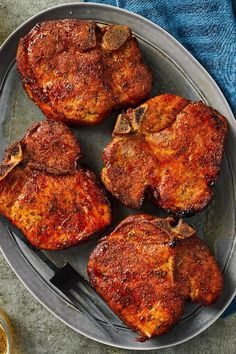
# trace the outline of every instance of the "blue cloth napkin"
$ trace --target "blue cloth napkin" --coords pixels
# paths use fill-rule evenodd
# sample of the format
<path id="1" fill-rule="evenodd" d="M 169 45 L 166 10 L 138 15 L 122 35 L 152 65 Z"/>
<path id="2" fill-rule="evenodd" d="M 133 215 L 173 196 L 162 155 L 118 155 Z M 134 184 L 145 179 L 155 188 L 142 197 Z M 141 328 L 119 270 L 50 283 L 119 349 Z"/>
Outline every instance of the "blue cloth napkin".
<path id="1" fill-rule="evenodd" d="M 236 0 L 151 0 L 102 0 L 100 1 L 90 1 L 116 6 L 137 13 L 154 22 L 166 30 L 191 52 L 196 59 L 202 64 L 215 80 L 221 89 L 229 103 L 234 114 L 236 117 L 236 17 Z M 226 317 L 236 311 L 236 297 L 224 313 L 221 317 Z"/>
<path id="2" fill-rule="evenodd" d="M 196 59 L 202 64 L 215 80 L 221 89 L 229 103 L 234 114 L 236 117 L 236 21 L 235 17 L 236 11 L 236 0 L 152 0 L 103 0 L 93 1 L 91 0 L 83 2 L 96 2 L 116 6 L 139 14 L 159 25 L 166 30 L 191 52 Z"/>

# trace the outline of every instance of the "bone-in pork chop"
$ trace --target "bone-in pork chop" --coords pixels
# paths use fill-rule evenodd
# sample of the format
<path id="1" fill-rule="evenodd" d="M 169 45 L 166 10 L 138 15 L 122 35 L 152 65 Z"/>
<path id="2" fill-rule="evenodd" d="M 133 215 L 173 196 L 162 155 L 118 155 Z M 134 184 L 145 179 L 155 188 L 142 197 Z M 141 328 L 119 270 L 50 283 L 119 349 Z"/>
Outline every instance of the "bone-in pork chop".
<path id="1" fill-rule="evenodd" d="M 21 141 L 14 144 L 6 151 L 3 162 L 0 166 L 0 212 L 13 222 L 24 234 L 34 246 L 44 249 L 61 249 L 76 245 L 85 241 L 101 231 L 110 224 L 111 218 L 110 204 L 103 190 L 96 180 L 95 176 L 91 170 L 81 167 L 78 162 L 81 155 L 79 144 L 72 132 L 61 122 L 49 121 L 44 121 L 34 125 Z"/>
<path id="2" fill-rule="evenodd" d="M 152 78 L 150 71 L 143 62 L 137 40 L 133 36 L 128 26 L 114 25 L 98 26 L 95 22 L 72 19 L 64 19 L 44 22 L 36 25 L 25 37 L 20 40 L 17 55 L 18 68 L 21 75 L 23 85 L 26 91 L 47 117 L 75 124 L 91 125 L 101 122 L 113 109 L 135 105 L 148 96 L 151 90 Z"/>
<path id="3" fill-rule="evenodd" d="M 153 98 L 135 109 L 130 109 L 125 113 L 119 116 L 113 132 L 113 138 L 106 148 L 103 156 L 105 167 L 102 172 L 102 179 L 106 187 L 116 198 L 129 207 L 138 208 L 142 205 L 143 199 L 147 196 L 160 207 L 178 216 L 193 214 L 202 210 L 207 206 L 213 195 L 213 186 L 217 180 L 223 153 L 227 127 L 226 120 L 220 113 L 201 102 L 192 102 L 184 98 L 169 94 L 165 94 Z"/>
<path id="4" fill-rule="evenodd" d="M 91 283 L 113 311 L 123 320 L 126 325 L 141 334 L 141 340 L 149 339 L 154 336 L 166 333 L 180 319 L 186 299 L 204 305 L 208 305 L 214 302 L 219 297 L 223 284 L 222 275 L 214 258 L 207 247 L 196 235 L 194 229 L 180 220 L 177 226 L 172 218 L 158 218 L 148 215 L 142 214 L 129 217 L 122 221 L 111 234 L 102 239 L 91 255 L 88 265 L 88 273 Z"/>

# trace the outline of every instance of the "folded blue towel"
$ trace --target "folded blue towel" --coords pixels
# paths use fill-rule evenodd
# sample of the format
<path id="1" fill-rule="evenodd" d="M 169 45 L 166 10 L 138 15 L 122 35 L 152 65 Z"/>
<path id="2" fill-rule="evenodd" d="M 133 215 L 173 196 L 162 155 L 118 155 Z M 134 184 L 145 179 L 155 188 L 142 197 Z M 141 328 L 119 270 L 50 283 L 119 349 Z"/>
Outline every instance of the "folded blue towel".
<path id="1" fill-rule="evenodd" d="M 236 21 L 235 17 L 236 5 L 236 0 L 201 0 L 151 0 L 147 1 L 141 0 L 100 0 L 94 2 L 112 5 L 137 13 L 154 22 L 166 30 L 188 49 L 213 77 L 221 89 L 229 103 L 236 117 Z"/>
<path id="2" fill-rule="evenodd" d="M 103 0 L 94 2 L 112 5 L 137 13 L 156 23 L 172 35 L 193 54 L 196 59 L 200 62 L 216 81 L 227 99 L 236 117 L 236 21 L 235 17 L 236 11 L 236 0 L 174 0 L 151 0 L 147 1 L 141 0 Z M 236 299 L 235 299 L 221 317 L 225 317 L 236 311 Z"/>

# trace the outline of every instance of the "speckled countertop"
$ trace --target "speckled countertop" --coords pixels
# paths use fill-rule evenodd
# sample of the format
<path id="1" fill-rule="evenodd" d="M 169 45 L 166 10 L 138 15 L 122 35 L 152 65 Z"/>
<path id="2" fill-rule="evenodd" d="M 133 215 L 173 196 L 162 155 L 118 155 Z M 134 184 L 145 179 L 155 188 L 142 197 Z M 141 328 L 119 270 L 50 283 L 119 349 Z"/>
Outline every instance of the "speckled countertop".
<path id="1" fill-rule="evenodd" d="M 13 324 L 15 336 L 15 353 L 18 354 L 83 354 L 122 354 L 130 351 L 115 349 L 95 342 L 80 335 L 62 323 L 44 308 L 28 291 L 20 282 L 9 266 L 0 252 L 0 307 L 4 309 L 8 314 Z M 167 354 L 178 353 L 204 354 L 211 353 L 236 353 L 236 314 L 226 319 L 218 319 L 212 326 L 197 337 L 179 346 L 159 351 L 152 351 L 152 353 L 163 353 Z M 0 0 L 0 46 L 8 36 L 15 29 L 23 22 L 40 11 L 52 6 L 62 3 L 68 3 L 72 1 L 60 0 L 42 0 L 38 1 L 28 0 Z M 138 350 L 137 353 L 143 353 Z"/>

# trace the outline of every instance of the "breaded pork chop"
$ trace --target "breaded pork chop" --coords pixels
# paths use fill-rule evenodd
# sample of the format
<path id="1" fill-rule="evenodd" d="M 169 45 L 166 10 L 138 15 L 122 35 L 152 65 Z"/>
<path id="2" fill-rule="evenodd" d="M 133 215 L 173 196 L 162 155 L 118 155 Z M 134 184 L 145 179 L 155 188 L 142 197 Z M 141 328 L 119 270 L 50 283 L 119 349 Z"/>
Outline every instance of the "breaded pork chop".
<path id="1" fill-rule="evenodd" d="M 4 160 L 0 166 L 0 212 L 13 222 L 24 234 L 33 245 L 39 248 L 52 250 L 66 248 L 73 246 L 85 241 L 102 230 L 110 224 L 111 218 L 110 204 L 92 171 L 81 167 L 78 163 L 81 154 L 79 144 L 72 132 L 62 123 L 53 121 L 44 121 L 34 125 L 27 133 L 23 139 L 12 146 L 5 152 Z"/>
<path id="2" fill-rule="evenodd" d="M 115 108 L 136 105 L 150 93 L 152 82 L 152 77 L 150 71 L 143 62 L 137 41 L 132 35 L 131 31 L 128 26 L 114 25 L 98 26 L 95 22 L 72 19 L 46 21 L 37 25 L 20 41 L 17 53 L 17 61 L 19 70 L 25 90 L 48 118 L 64 121 L 68 123 L 89 125 L 99 123 Z"/>
<path id="3" fill-rule="evenodd" d="M 91 255 L 88 264 L 88 273 L 91 283 L 99 294 L 107 303 L 112 310 L 123 320 L 126 325 L 140 334 L 142 340 L 166 333 L 180 318 L 183 312 L 185 299 L 204 305 L 208 305 L 214 302 L 220 295 L 223 285 L 222 275 L 214 258 L 207 247 L 196 235 L 194 229 L 180 220 L 176 226 L 173 218 L 158 218 L 149 215 L 141 214 L 139 215 L 131 216 L 122 221 L 111 234 L 102 239 Z"/>
<path id="4" fill-rule="evenodd" d="M 224 144 L 227 128 L 226 119 L 215 110 L 200 102 L 192 102 L 184 98 L 169 94 L 165 94 L 153 98 L 135 109 L 129 109 L 126 113 L 119 116 L 113 132 L 113 140 L 109 143 L 104 152 L 103 158 L 105 166 L 102 172 L 102 179 L 107 189 L 118 199 L 127 206 L 134 208 L 140 208 L 145 195 L 149 196 L 155 204 L 168 211 L 179 216 L 192 214 L 203 210 L 211 200 L 213 193 L 213 186 L 217 181 L 224 148 Z"/>

